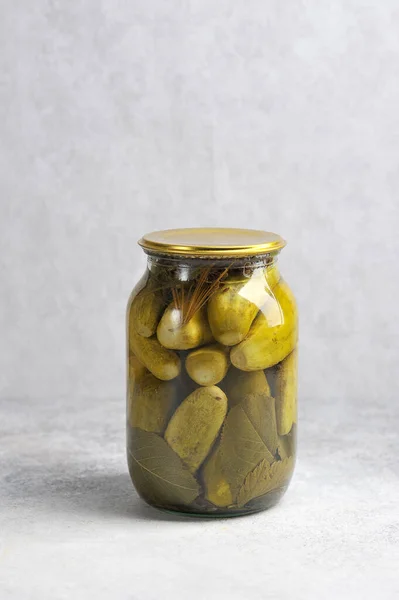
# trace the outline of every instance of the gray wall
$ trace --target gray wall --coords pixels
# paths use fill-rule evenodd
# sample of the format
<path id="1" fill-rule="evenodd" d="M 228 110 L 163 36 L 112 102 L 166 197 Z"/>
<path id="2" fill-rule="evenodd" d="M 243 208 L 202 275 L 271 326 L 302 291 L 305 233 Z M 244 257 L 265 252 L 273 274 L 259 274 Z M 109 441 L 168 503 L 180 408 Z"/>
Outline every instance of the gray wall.
<path id="1" fill-rule="evenodd" d="M 160 228 L 201 225 L 249 226 L 277 231 L 290 241 L 281 258 L 282 270 L 296 292 L 301 310 L 301 398 L 322 402 L 344 397 L 350 402 L 367 398 L 393 405 L 398 393 L 399 325 L 398 279 L 399 99 L 399 10 L 397 0 L 283 1 L 243 0 L 91 0 L 75 2 L 37 0 L 0 1 L 0 281 L 0 392 L 3 397 L 122 397 L 124 392 L 124 310 L 128 294 L 144 267 L 144 257 L 135 242 L 144 232 Z"/>

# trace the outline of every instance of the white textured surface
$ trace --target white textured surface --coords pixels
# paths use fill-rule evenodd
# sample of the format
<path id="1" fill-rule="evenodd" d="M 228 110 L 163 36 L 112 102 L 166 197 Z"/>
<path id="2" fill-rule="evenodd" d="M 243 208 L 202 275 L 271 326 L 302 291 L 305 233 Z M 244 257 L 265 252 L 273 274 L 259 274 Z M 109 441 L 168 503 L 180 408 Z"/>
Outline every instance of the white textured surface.
<path id="1" fill-rule="evenodd" d="M 276 230 L 290 241 L 282 256 L 283 272 L 298 296 L 301 310 L 301 381 L 306 397 L 372 397 L 377 401 L 398 396 L 399 380 L 391 375 L 399 361 L 399 316 L 397 262 L 399 248 L 398 171 L 399 139 L 399 14 L 397 0 L 233 0 L 87 0 L 73 3 L 56 0 L 1 0 L 0 17 L 0 394 L 9 397 L 116 397 L 124 394 L 124 308 L 129 293 L 144 267 L 144 258 L 135 243 L 144 232 L 160 228 L 193 225 L 239 225 Z"/>
<path id="2" fill-rule="evenodd" d="M 399 144 L 399 14 L 397 0 L 233 0 L 91 0 L 76 2 L 53 0 L 0 1 L 0 599 L 147 600 L 173 599 L 308 600 L 398 598 L 398 409 L 399 315 L 397 263 L 399 253 L 398 166 Z M 144 232 L 159 228 L 197 225 L 255 226 L 279 232 L 290 241 L 281 261 L 283 272 L 297 294 L 301 311 L 301 452 L 294 484 L 280 508 L 246 519 L 219 522 L 177 521 L 144 508 L 133 493 L 126 471 L 123 448 L 124 312 L 127 296 L 145 266 L 136 241 Z"/>
<path id="3" fill-rule="evenodd" d="M 290 488 L 279 506 L 258 515 L 217 521 L 181 519 L 145 507 L 133 490 L 125 467 L 122 402 L 89 402 L 73 400 L 68 404 L 54 399 L 46 402 L 2 403 L 0 411 L 0 600 L 109 600 L 172 600 L 183 598 L 195 600 L 292 600 L 376 600 L 398 600 L 399 522 L 398 413 L 365 401 L 353 407 L 340 400 L 326 410 L 321 406 L 303 410 L 297 471 Z"/>

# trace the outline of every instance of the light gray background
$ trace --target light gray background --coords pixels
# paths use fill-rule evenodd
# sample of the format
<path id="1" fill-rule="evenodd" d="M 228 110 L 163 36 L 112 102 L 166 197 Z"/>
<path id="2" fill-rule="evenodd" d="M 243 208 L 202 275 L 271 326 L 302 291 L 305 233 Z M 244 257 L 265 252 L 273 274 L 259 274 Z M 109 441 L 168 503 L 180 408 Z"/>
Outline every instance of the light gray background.
<path id="1" fill-rule="evenodd" d="M 399 7 L 396 0 L 269 0 L 83 0 L 79 2 L 0 0 L 0 395 L 6 528 L 4 557 L 6 593 L 24 595 L 20 578 L 32 556 L 59 557 L 77 590 L 57 590 L 58 572 L 45 576 L 34 562 L 30 572 L 41 598 L 88 598 L 81 571 L 79 538 L 103 567 L 95 592 L 105 595 L 123 580 L 113 598 L 159 598 L 145 587 L 138 596 L 126 591 L 126 581 L 111 559 L 134 561 L 140 551 L 133 541 L 139 530 L 141 554 L 151 560 L 150 538 L 169 555 L 171 538 L 178 544 L 177 561 L 184 561 L 204 534 L 202 552 L 218 547 L 225 525 L 189 525 L 149 520 L 148 528 L 126 509 L 112 529 L 103 511 L 89 512 L 98 497 L 111 513 L 129 505 L 131 494 L 123 459 L 124 311 L 128 295 L 146 264 L 136 241 L 144 232 L 167 227 L 208 225 L 264 228 L 280 233 L 290 242 L 281 255 L 281 269 L 296 293 L 301 311 L 301 386 L 302 441 L 296 488 L 277 518 L 273 558 L 291 556 L 293 587 L 300 598 L 313 598 L 311 581 L 335 582 L 330 591 L 364 599 L 384 582 L 390 599 L 398 589 L 393 578 L 399 522 L 395 501 L 398 497 L 397 420 L 399 337 L 398 267 L 399 111 Z M 268 514 L 228 524 L 233 546 L 251 539 L 254 559 L 232 556 L 246 565 L 229 597 L 263 598 L 261 579 L 249 593 L 245 587 L 251 565 L 260 568 L 270 525 Z M 175 593 L 171 567 L 160 561 L 166 599 Z M 273 583 L 278 598 L 293 597 L 284 573 L 284 589 Z M 307 508 L 315 517 L 315 529 L 307 529 Z M 37 536 L 53 544 L 37 550 Z M 265 538 L 254 533 L 265 526 Z"/>

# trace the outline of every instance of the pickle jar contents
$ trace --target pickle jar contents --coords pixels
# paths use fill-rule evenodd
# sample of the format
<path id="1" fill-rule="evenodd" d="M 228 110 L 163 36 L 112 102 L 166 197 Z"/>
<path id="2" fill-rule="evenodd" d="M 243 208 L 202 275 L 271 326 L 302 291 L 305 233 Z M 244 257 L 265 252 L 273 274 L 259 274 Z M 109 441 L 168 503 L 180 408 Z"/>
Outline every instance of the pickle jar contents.
<path id="1" fill-rule="evenodd" d="M 286 243 L 277 235 L 262 231 L 234 229 L 182 229 L 146 234 L 139 243 L 147 254 L 147 271 L 130 296 L 127 312 L 127 452 L 130 475 L 140 496 L 151 505 L 161 509 L 199 516 L 237 516 L 265 509 L 275 504 L 284 493 L 292 476 L 295 461 L 297 420 L 297 310 L 294 296 L 278 270 L 277 256 Z"/>

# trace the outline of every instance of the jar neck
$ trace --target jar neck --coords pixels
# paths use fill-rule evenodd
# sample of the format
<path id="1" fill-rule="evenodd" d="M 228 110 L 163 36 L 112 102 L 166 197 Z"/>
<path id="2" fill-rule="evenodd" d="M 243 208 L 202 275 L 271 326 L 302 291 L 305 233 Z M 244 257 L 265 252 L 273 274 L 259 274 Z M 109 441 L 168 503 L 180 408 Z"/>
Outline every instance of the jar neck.
<path id="1" fill-rule="evenodd" d="M 231 274 L 243 275 L 248 277 L 256 270 L 276 266 L 278 258 L 278 253 L 252 257 L 200 258 L 168 255 L 152 254 L 147 254 L 147 261 L 148 271 L 155 276 L 158 273 L 167 271 L 171 278 L 181 282 L 190 280 L 196 277 L 198 273 L 206 269 L 212 274 L 225 271 Z"/>

